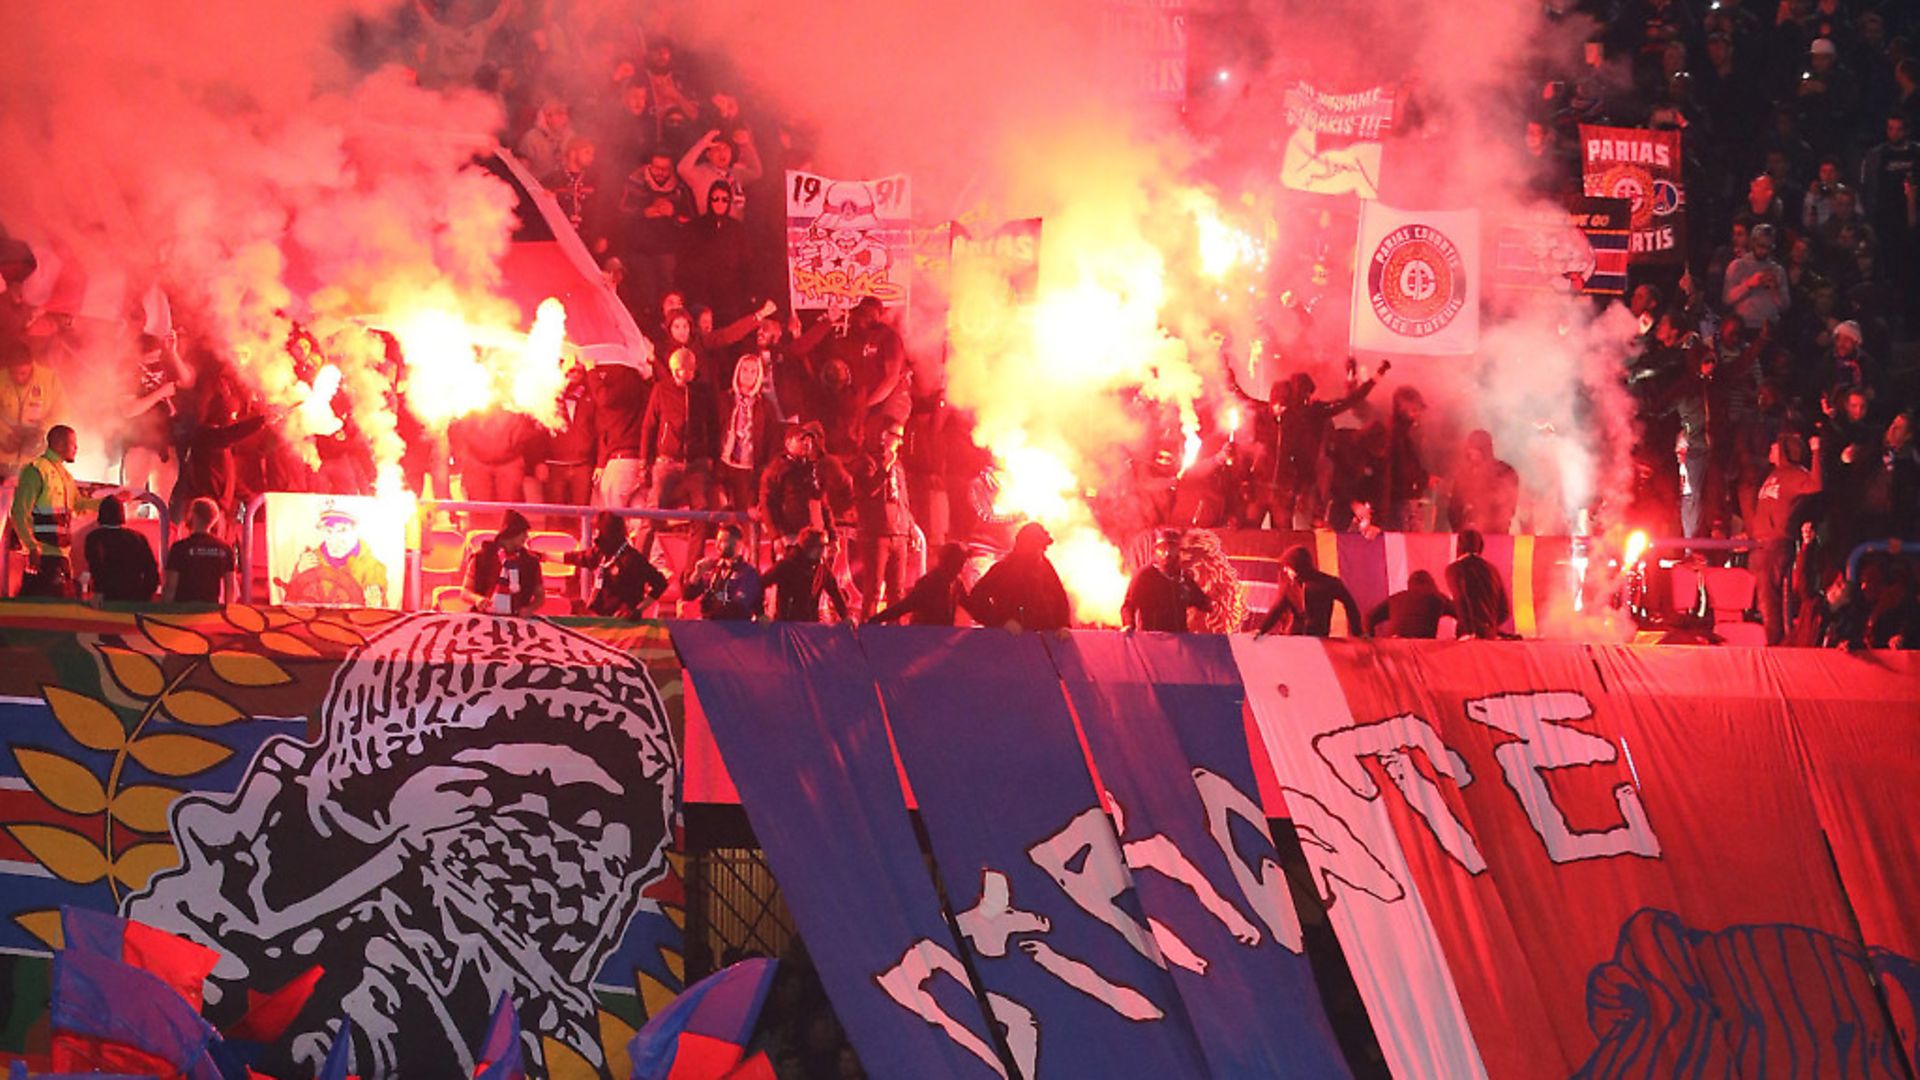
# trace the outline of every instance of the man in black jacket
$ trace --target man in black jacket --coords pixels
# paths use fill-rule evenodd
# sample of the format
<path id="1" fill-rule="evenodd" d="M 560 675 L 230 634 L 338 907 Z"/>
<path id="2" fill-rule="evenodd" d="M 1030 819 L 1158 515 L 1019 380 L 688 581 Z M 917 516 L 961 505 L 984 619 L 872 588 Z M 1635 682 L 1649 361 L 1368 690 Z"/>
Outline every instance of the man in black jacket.
<path id="1" fill-rule="evenodd" d="M 544 585 L 540 560 L 526 545 L 531 523 L 518 511 L 509 509 L 504 514 L 501 527 L 494 537 L 481 543 L 469 559 L 464 588 L 476 611 L 505 615 L 528 615 L 540 606 L 544 597 Z"/>
<path id="2" fill-rule="evenodd" d="M 1143 567 L 1132 579 L 1122 609 L 1122 623 L 1125 629 L 1179 633 L 1188 631 L 1188 609 L 1211 610 L 1211 600 L 1180 564 L 1180 534 L 1173 530 L 1164 530 L 1157 536 L 1154 551 L 1156 563 Z"/>
<path id="3" fill-rule="evenodd" d="M 1484 541 L 1479 531 L 1468 529 L 1458 533 L 1457 546 L 1459 557 L 1446 568 L 1447 583 L 1453 594 L 1458 636 L 1491 639 L 1510 637 L 1502 628 L 1512 614 L 1507 588 L 1495 567 L 1483 557 Z"/>
<path id="4" fill-rule="evenodd" d="M 659 508 L 687 507 L 699 510 L 708 508 L 713 463 L 717 450 L 717 408 L 711 384 L 696 381 L 697 359 L 691 348 L 679 348 L 669 358 L 670 381 L 653 389 L 641 429 L 641 460 L 648 463 L 652 505 Z"/>
<path id="5" fill-rule="evenodd" d="M 861 594 L 863 618 L 871 619 L 879 607 L 883 586 L 888 604 L 899 602 L 905 589 L 906 567 L 913 524 L 904 466 L 900 454 L 904 439 L 902 428 L 891 423 L 877 434 L 874 449 L 859 460 L 854 471 L 856 517 L 859 527 L 860 564 L 858 586 Z"/>
<path id="6" fill-rule="evenodd" d="M 834 574 L 831 560 L 827 557 L 828 545 L 826 533 L 821 529 L 809 528 L 802 532 L 797 543 L 767 574 L 765 582 L 775 589 L 773 618 L 777 621 L 820 622 L 820 599 L 825 595 L 841 623 L 849 620 L 848 606 Z"/>
<path id="7" fill-rule="evenodd" d="M 142 535 L 125 526 L 124 508 L 118 498 L 110 496 L 103 499 L 98 509 L 97 525 L 87 533 L 83 545 L 94 597 L 100 600 L 122 603 L 144 603 L 152 601 L 161 580 L 153 549 Z"/>
<path id="8" fill-rule="evenodd" d="M 1365 631 L 1357 605 L 1349 590 L 1338 577 L 1319 571 L 1315 565 L 1312 553 L 1304 545 L 1294 545 L 1283 554 L 1279 597 L 1255 635 L 1264 636 L 1278 628 L 1284 634 L 1323 637 L 1332 637 L 1332 611 L 1336 602 L 1345 609 L 1349 636 L 1363 636 Z"/>
<path id="9" fill-rule="evenodd" d="M 666 591 L 669 581 L 647 558 L 645 548 L 651 545 L 651 536 L 638 548 L 632 543 L 625 523 L 611 511 L 603 510 L 594 517 L 594 541 L 587 549 L 565 553 L 564 562 L 596 573 L 595 587 L 586 609 L 593 615 L 612 618 L 639 619 Z"/>
<path id="10" fill-rule="evenodd" d="M 873 616 L 870 622 L 884 624 L 908 617 L 911 625 L 929 625 L 952 626 L 967 600 L 968 591 L 961 577 L 967 563 L 967 551 L 963 544 L 948 542 L 940 547 L 933 566 L 897 602 Z"/>
<path id="11" fill-rule="evenodd" d="M 1011 552 L 986 572 L 976 584 L 967 601 L 967 609 L 983 626 L 1002 627 L 1012 630 L 1059 630 L 1071 627 L 1070 601 L 1057 572 L 1045 555 L 1053 539 L 1041 524 L 1029 521 L 1016 535 Z"/>

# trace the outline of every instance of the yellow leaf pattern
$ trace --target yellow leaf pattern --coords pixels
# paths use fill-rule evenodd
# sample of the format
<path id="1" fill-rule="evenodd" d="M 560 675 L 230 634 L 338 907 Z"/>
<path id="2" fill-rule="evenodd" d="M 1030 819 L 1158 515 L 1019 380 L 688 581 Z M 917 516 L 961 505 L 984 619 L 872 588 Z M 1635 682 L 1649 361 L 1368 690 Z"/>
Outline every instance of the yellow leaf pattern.
<path id="1" fill-rule="evenodd" d="M 13 752 L 23 775 L 36 791 L 54 806 L 69 813 L 83 815 L 97 814 L 107 807 L 107 793 L 100 779 L 90 770 L 79 763 L 51 752 L 17 746 Z"/>
<path id="2" fill-rule="evenodd" d="M 80 833 L 62 827 L 32 824 L 7 825 L 7 832 L 39 862 L 61 879 L 75 884 L 90 885 L 106 876 L 108 869 L 107 856 L 89 839 Z"/>
<path id="3" fill-rule="evenodd" d="M 18 925 L 50 948 L 57 950 L 64 948 L 64 931 L 59 909 L 44 909 L 18 913 L 12 917 Z"/>
<path id="4" fill-rule="evenodd" d="M 129 751 L 134 760 L 154 774 L 176 777 L 189 776 L 212 768 L 229 758 L 234 752 L 229 748 L 203 737 L 180 734 L 157 734 L 146 736 L 129 744 Z"/>
<path id="5" fill-rule="evenodd" d="M 221 650 L 213 653 L 210 658 L 212 669 L 217 676 L 231 685 L 245 687 L 268 687 L 282 685 L 291 681 L 291 676 L 277 663 L 267 657 L 231 650 Z"/>
<path id="6" fill-rule="evenodd" d="M 126 744 L 126 732 L 117 714 L 108 706 L 87 696 L 58 687 L 45 686 L 43 696 L 54 715 L 65 731 L 83 746 L 97 750 L 116 751 Z"/>
<path id="7" fill-rule="evenodd" d="M 210 643 L 205 636 L 196 631 L 141 614 L 138 618 L 138 624 L 143 633 L 157 645 L 172 654 L 190 656 L 203 656 L 209 651 Z"/>
<path id="8" fill-rule="evenodd" d="M 111 871 L 117 880 L 131 890 L 143 889 L 154 874 L 178 865 L 178 854 L 173 845 L 166 843 L 145 843 L 128 848 L 117 857 Z"/>
<path id="9" fill-rule="evenodd" d="M 100 650 L 115 681 L 128 693 L 140 698 L 150 698 L 160 693 L 164 687 L 164 676 L 161 666 L 154 658 L 128 649 L 102 646 Z"/>
<path id="10" fill-rule="evenodd" d="M 259 634 L 258 639 L 260 645 L 283 655 L 307 658 L 317 658 L 321 655 L 313 646 L 297 637 L 282 631 L 270 631 Z"/>
<path id="11" fill-rule="evenodd" d="M 196 690 L 177 690 L 167 695 L 163 703 L 168 714 L 178 722 L 196 727 L 219 727 L 244 719 L 244 714 L 229 703 L 211 694 Z"/>
<path id="12" fill-rule="evenodd" d="M 240 604 L 228 604 L 224 610 L 224 617 L 232 626 L 249 633 L 258 633 L 267 629 L 268 624 L 266 615 L 256 609 Z"/>
<path id="13" fill-rule="evenodd" d="M 309 624 L 308 629 L 317 639 L 343 645 L 352 646 L 364 645 L 365 637 L 353 628 L 330 622 L 320 621 Z"/>
<path id="14" fill-rule="evenodd" d="M 132 785 L 123 788 L 113 795 L 110 810 L 114 819 L 137 831 L 149 833 L 162 834 L 168 832 L 168 813 L 172 805 L 183 793 L 179 790 L 157 785 Z"/>

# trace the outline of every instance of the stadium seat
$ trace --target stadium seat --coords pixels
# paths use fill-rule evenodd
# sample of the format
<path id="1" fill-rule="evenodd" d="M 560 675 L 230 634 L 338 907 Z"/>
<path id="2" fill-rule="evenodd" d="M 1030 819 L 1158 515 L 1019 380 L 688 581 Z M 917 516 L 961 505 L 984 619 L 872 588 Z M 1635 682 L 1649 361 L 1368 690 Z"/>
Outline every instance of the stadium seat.
<path id="1" fill-rule="evenodd" d="M 473 607 L 458 585 L 447 585 L 432 588 L 429 609 L 440 612 L 471 612 Z"/>
<path id="2" fill-rule="evenodd" d="M 1754 606 L 1756 595 L 1754 576 L 1746 568 L 1718 567 L 1705 567 L 1702 572 L 1703 583 L 1708 599 L 1708 606 L 1717 621 L 1735 621 Z"/>
<path id="3" fill-rule="evenodd" d="M 439 529 L 432 529 L 423 534 L 421 544 L 421 570 L 423 574 L 458 574 L 463 567 L 466 550 L 466 537 L 458 531 Z"/>
<path id="4" fill-rule="evenodd" d="M 1672 566 L 1669 571 L 1670 591 L 1672 611 L 1677 614 L 1689 614 L 1699 611 L 1702 582 L 1699 568 L 1683 563 Z"/>

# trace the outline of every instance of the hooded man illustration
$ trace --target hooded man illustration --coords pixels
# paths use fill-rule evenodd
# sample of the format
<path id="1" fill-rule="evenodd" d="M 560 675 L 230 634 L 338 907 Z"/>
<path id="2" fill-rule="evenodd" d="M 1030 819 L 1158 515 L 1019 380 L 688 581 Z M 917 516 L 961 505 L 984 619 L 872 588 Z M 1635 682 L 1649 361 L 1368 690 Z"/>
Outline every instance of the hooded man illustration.
<path id="1" fill-rule="evenodd" d="M 325 1058 L 337 1017 L 351 1019 L 357 1072 L 365 1077 L 468 1077 L 476 1066 L 470 1054 L 502 993 L 515 1002 L 523 1021 L 529 1062 L 540 1063 L 542 1039 L 553 1039 L 606 1072 L 592 985 L 642 904 L 642 890 L 663 876 L 677 781 L 676 755 L 659 692 L 642 662 L 626 652 L 544 621 L 436 613 L 395 620 L 344 661 L 333 678 L 314 743 L 277 738 L 263 746 L 232 796 L 189 796 L 176 804 L 171 824 L 182 862 L 130 901 L 127 916 L 217 949 L 224 955 L 208 983 L 208 1015 L 223 1021 L 245 1010 L 248 991 L 279 986 L 317 962 L 326 968 L 309 1007 L 262 1067 L 283 1074 L 309 1073 Z"/>

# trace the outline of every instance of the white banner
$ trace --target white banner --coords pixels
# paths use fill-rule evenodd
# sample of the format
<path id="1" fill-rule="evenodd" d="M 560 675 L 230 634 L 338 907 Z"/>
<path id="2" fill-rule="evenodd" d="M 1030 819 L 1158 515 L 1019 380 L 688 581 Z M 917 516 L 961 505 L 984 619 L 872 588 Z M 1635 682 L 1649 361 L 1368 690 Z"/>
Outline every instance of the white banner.
<path id="1" fill-rule="evenodd" d="M 1395 91 L 1383 86 L 1355 93 L 1330 95 L 1303 81 L 1287 91 L 1285 101 L 1287 122 L 1291 129 L 1282 161 L 1282 183 L 1293 189 L 1328 195 L 1353 194 L 1368 200 L 1378 198 L 1385 134 L 1391 129 L 1395 106 Z"/>
<path id="2" fill-rule="evenodd" d="M 1404 211 L 1370 201 L 1362 203 L 1351 319 L 1352 349 L 1427 355 L 1468 355 L 1478 347 L 1480 289 L 1479 211 Z"/>
<path id="3" fill-rule="evenodd" d="M 412 507 L 371 497 L 277 492 L 266 495 L 269 603 L 399 609 L 405 580 L 406 529 Z"/>
<path id="4" fill-rule="evenodd" d="M 875 180 L 837 180 L 805 172 L 787 172 L 788 253 L 791 309 L 842 312 L 870 295 L 892 309 L 908 304 L 912 265 L 910 188 L 907 176 L 897 175 Z"/>
<path id="5" fill-rule="evenodd" d="M 1378 783 L 1365 773 L 1344 776 L 1323 753 L 1322 737 L 1357 727 L 1343 688 L 1320 639 L 1234 635 L 1230 640 L 1247 699 L 1307 861 L 1351 969 L 1388 1066 L 1396 1080 L 1485 1080 L 1487 1074 L 1442 946 L 1393 826 L 1389 804 L 1367 785 Z M 1425 746 L 1416 718 L 1404 717 L 1404 730 L 1392 726 L 1396 746 Z M 1402 756 L 1400 768 L 1414 769 L 1412 757 Z"/>

